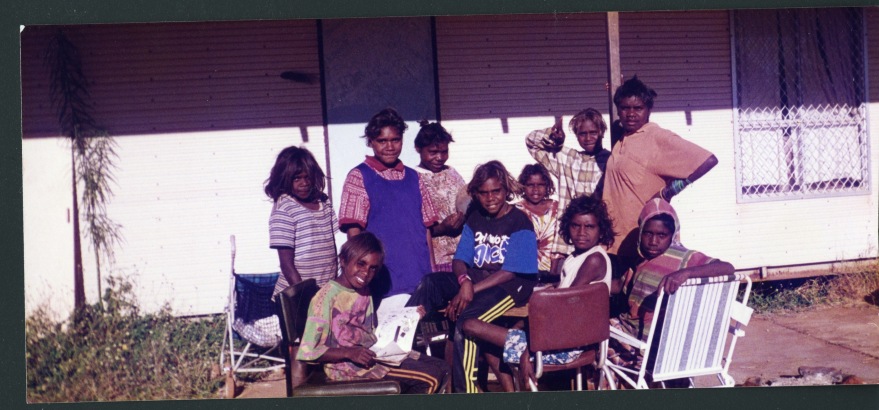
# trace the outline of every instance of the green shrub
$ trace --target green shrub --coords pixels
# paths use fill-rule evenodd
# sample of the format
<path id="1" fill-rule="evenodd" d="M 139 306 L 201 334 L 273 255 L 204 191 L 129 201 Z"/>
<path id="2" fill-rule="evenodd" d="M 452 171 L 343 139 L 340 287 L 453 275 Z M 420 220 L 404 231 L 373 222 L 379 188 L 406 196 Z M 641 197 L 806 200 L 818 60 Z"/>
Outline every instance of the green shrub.
<path id="1" fill-rule="evenodd" d="M 215 397 L 223 381 L 216 368 L 223 336 L 224 324 L 223 315 L 200 319 L 175 318 L 167 305 L 157 313 L 141 314 L 133 298 L 132 283 L 118 278 L 110 278 L 101 304 L 88 305 L 65 323 L 54 323 L 45 310 L 38 309 L 26 319 L 27 402 L 189 399 Z"/>

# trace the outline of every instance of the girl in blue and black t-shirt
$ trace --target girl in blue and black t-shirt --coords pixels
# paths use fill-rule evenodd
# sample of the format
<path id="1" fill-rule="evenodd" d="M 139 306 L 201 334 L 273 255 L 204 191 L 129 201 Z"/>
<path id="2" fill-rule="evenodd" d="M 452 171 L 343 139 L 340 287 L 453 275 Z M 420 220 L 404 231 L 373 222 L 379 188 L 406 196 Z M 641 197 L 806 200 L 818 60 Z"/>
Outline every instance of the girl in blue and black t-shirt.
<path id="1" fill-rule="evenodd" d="M 537 280 L 537 244 L 533 226 L 528 216 L 510 204 L 513 193 L 519 191 L 519 185 L 500 162 L 492 161 L 477 167 L 467 188 L 476 208 L 467 217 L 453 261 L 453 272 L 436 272 L 425 277 L 409 301 L 410 306 L 422 305 L 427 312 L 434 312 L 445 307 L 447 316 L 455 322 L 453 376 L 454 392 L 476 393 L 476 359 L 479 353 L 478 332 L 469 331 L 477 321 L 491 322 L 513 307 L 525 305 Z"/>

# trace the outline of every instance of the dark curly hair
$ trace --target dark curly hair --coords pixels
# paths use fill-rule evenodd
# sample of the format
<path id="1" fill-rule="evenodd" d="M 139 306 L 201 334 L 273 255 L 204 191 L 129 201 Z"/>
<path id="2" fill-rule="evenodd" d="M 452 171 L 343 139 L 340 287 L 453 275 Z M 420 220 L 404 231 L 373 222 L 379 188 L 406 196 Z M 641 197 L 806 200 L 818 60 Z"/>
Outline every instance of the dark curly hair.
<path id="1" fill-rule="evenodd" d="M 292 146 L 284 149 L 279 153 L 267 179 L 264 184 L 264 191 L 266 195 L 276 201 L 283 193 L 293 197 L 292 186 L 294 177 L 301 172 L 306 173 L 311 183 L 312 190 L 308 200 L 316 199 L 322 202 L 327 201 L 328 197 L 324 192 L 326 178 L 324 173 L 314 157 L 307 149 Z"/>
<path id="2" fill-rule="evenodd" d="M 614 105 L 618 107 L 623 99 L 631 97 L 639 97 L 648 109 L 653 109 L 654 98 L 658 96 L 656 92 L 641 81 L 637 76 L 634 76 L 626 81 L 616 89 L 613 98 Z"/>
<path id="3" fill-rule="evenodd" d="M 388 127 L 392 127 L 396 129 L 401 137 L 408 127 L 408 126 L 400 115 L 395 109 L 388 107 L 373 116 L 367 124 L 365 128 L 365 136 L 368 146 L 371 141 L 379 136 L 383 128 Z"/>
<path id="4" fill-rule="evenodd" d="M 478 166 L 475 170 L 472 178 L 467 187 L 467 191 L 473 199 L 474 203 L 479 203 L 476 197 L 478 188 L 490 178 L 495 178 L 507 191 L 506 201 L 511 201 L 514 194 L 521 191 L 519 183 L 511 176 L 502 163 L 496 160 L 493 160 Z"/>
<path id="5" fill-rule="evenodd" d="M 548 170 L 541 164 L 537 163 L 533 164 L 529 164 L 524 166 L 518 178 L 518 183 L 523 187 L 518 194 L 520 195 L 524 195 L 524 186 L 526 185 L 529 178 L 534 175 L 540 175 L 546 182 L 546 198 L 550 197 L 555 191 L 555 187 Z"/>
<path id="6" fill-rule="evenodd" d="M 452 135 L 441 125 L 437 122 L 430 123 L 426 120 L 419 121 L 420 129 L 414 141 L 415 147 L 419 149 L 430 146 L 435 144 L 448 143 L 454 142 Z"/>
<path id="7" fill-rule="evenodd" d="M 599 235 L 598 243 L 610 247 L 614 242 L 615 233 L 613 229 L 613 222 L 609 217 L 606 204 L 602 200 L 590 195 L 576 197 L 572 200 L 565 210 L 559 221 L 559 233 L 566 243 L 573 244 L 569 232 L 570 225 L 574 217 L 578 215 L 591 214 L 595 216 L 598 221 Z"/>

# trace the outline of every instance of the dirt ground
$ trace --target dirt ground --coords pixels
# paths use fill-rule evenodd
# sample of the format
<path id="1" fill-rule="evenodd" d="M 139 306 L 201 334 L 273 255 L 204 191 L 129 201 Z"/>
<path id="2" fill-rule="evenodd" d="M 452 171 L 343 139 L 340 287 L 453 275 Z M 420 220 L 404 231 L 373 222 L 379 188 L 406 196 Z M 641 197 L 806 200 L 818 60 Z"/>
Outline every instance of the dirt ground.
<path id="1" fill-rule="evenodd" d="M 826 307 L 805 312 L 767 315 L 755 315 L 745 330 L 746 336 L 739 340 L 733 356 L 730 372 L 738 384 L 759 378 L 763 385 L 796 376 L 800 367 L 824 367 L 836 369 L 841 375 L 853 375 L 868 384 L 879 384 L 879 307 L 865 304 L 851 307 Z M 237 398 L 276 398 L 285 396 L 283 371 L 268 375 L 260 381 L 244 384 Z M 709 386 L 715 382 L 712 378 L 697 380 L 697 386 Z"/>

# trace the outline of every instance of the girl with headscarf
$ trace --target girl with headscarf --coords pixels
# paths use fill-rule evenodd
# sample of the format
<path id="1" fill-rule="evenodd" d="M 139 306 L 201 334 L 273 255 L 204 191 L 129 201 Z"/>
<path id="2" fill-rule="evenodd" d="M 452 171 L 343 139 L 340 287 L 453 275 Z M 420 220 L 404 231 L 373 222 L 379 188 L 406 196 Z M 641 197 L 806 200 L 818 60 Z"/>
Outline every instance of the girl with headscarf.
<path id="1" fill-rule="evenodd" d="M 676 212 L 668 202 L 660 198 L 653 198 L 644 205 L 639 217 L 638 251 L 640 258 L 634 269 L 627 274 L 623 288 L 628 290 L 628 310 L 612 321 L 612 325 L 635 337 L 646 341 L 658 292 L 661 287 L 668 293 L 674 293 L 687 279 L 694 278 L 729 275 L 734 273 L 734 267 L 729 263 L 686 248 L 680 243 L 680 224 Z"/>

